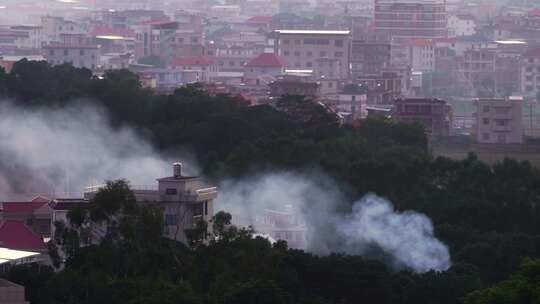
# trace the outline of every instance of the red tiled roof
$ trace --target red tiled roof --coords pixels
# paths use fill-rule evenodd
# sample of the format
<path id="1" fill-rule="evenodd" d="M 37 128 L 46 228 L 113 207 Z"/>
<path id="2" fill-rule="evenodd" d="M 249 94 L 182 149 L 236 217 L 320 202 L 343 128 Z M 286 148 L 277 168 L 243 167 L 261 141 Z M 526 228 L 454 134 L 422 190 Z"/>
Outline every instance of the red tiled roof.
<path id="1" fill-rule="evenodd" d="M 3 223 L 0 227 L 0 247 L 4 247 L 9 249 L 22 250 L 45 250 L 46 246 L 43 240 L 40 236 L 36 234 L 28 227 L 23 223 L 19 221 L 8 220 Z"/>
<path id="2" fill-rule="evenodd" d="M 134 31 L 130 29 L 124 28 L 117 28 L 105 26 L 96 26 L 90 34 L 90 36 L 113 36 L 130 37 L 134 37 L 135 35 Z"/>
<path id="3" fill-rule="evenodd" d="M 200 56 L 198 57 L 185 57 L 173 59 L 171 62 L 171 65 L 174 66 L 188 65 L 189 66 L 206 66 L 214 64 L 214 62 L 211 58 L 204 56 Z"/>
<path id="4" fill-rule="evenodd" d="M 286 63 L 284 59 L 273 53 L 263 53 L 258 56 L 250 61 L 246 64 L 246 67 L 281 67 L 286 65 Z"/>
<path id="5" fill-rule="evenodd" d="M 272 17 L 270 16 L 254 16 L 250 18 L 245 22 L 250 23 L 269 23 L 272 21 Z"/>
<path id="6" fill-rule="evenodd" d="M 428 46 L 433 44 L 433 42 L 432 41 L 427 39 L 416 38 L 414 39 L 409 40 L 409 44 L 413 46 Z"/>
<path id="7" fill-rule="evenodd" d="M 37 202 L 4 202 L 0 205 L 2 205 L 2 212 L 7 213 L 31 213 L 35 210 L 38 209 L 47 203 L 48 202 L 39 201 Z"/>
<path id="8" fill-rule="evenodd" d="M 526 51 L 523 55 L 523 57 L 529 57 L 540 58 L 540 48 L 533 48 L 535 49 L 530 49 Z"/>

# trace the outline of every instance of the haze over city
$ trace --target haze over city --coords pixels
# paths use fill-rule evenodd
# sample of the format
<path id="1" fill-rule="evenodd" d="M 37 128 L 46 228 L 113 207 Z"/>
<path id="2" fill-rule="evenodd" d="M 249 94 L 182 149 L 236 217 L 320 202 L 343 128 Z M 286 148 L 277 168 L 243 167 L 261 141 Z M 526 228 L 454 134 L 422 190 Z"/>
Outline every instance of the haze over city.
<path id="1" fill-rule="evenodd" d="M 538 274 L 540 265 L 540 0 L 0 0 L 0 303 L 19 304 L 127 303 L 250 304 L 446 303 L 451 304 L 540 303 Z"/>

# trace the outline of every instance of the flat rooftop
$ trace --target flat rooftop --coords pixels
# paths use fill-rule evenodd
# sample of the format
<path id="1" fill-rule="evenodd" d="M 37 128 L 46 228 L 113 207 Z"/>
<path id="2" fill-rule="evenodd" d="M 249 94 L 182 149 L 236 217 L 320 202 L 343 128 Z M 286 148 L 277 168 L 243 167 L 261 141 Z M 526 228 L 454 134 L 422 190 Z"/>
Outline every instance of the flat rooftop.
<path id="1" fill-rule="evenodd" d="M 276 30 L 275 32 L 280 34 L 293 35 L 350 35 L 350 31 L 348 30 Z"/>

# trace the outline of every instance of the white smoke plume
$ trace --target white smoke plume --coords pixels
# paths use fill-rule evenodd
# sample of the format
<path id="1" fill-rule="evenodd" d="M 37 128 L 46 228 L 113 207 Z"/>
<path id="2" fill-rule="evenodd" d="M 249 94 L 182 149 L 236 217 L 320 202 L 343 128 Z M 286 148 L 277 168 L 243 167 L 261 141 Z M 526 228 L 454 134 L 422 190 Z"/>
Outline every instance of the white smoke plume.
<path id="1" fill-rule="evenodd" d="M 425 215 L 410 211 L 398 213 L 389 201 L 372 194 L 369 194 L 354 204 L 352 214 L 336 218 L 337 231 L 343 235 L 347 246 L 353 248 L 359 244 L 372 244 L 393 256 L 398 264 L 405 265 L 419 272 L 426 272 L 430 270 L 447 270 L 450 266 L 450 256 L 447 247 L 434 236 L 434 230 L 431 220 Z"/>
<path id="2" fill-rule="evenodd" d="M 155 178 L 171 175 L 169 167 L 172 160 L 166 160 L 158 155 L 148 142 L 140 138 L 131 130 L 126 128 L 114 129 L 110 127 L 108 117 L 105 112 L 82 102 L 64 109 L 54 108 L 24 109 L 3 101 L 0 105 L 0 199 L 26 199 L 37 194 L 53 196 L 80 196 L 87 186 L 103 184 L 104 180 L 112 180 L 122 178 L 128 179 L 134 185 L 155 185 Z M 194 169 L 192 165 L 187 169 Z"/>
<path id="3" fill-rule="evenodd" d="M 409 268 L 421 273 L 431 270 L 441 271 L 449 269 L 451 263 L 448 248 L 434 236 L 433 226 L 429 218 L 424 215 L 410 211 L 401 213 L 397 212 L 389 201 L 374 195 L 368 195 L 354 204 L 351 211 L 350 205 L 346 203 L 345 196 L 336 183 L 320 174 L 312 172 L 308 175 L 285 173 L 264 174 L 239 181 L 228 181 L 221 184 L 220 193 L 216 206 L 233 214 L 233 222 L 242 225 L 253 225 L 256 231 L 262 220 L 257 218 L 265 209 L 284 210 L 284 206 L 291 206 L 298 218 L 298 223 L 305 224 L 306 230 L 306 249 L 311 252 L 323 255 L 333 252 L 367 256 L 384 260 L 397 268 Z"/>

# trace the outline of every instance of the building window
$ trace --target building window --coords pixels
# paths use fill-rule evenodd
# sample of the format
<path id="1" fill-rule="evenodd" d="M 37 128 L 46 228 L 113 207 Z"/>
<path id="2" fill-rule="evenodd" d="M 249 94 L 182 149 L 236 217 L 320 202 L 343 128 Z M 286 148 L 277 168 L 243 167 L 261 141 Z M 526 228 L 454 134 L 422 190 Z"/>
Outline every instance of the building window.
<path id="1" fill-rule="evenodd" d="M 177 189 L 175 188 L 167 188 L 166 191 L 166 195 L 176 195 L 177 193 Z"/>
<path id="2" fill-rule="evenodd" d="M 54 50 L 50 49 L 52 50 L 49 50 L 49 55 L 54 56 L 55 53 Z"/>
<path id="3" fill-rule="evenodd" d="M 325 51 L 321 51 L 320 53 L 320 57 L 326 57 L 326 52 Z"/>
<path id="4" fill-rule="evenodd" d="M 489 112 L 490 111 L 490 107 L 488 105 L 484 105 L 483 108 L 483 112 Z"/>
<path id="5" fill-rule="evenodd" d="M 204 204 L 204 214 L 207 215 L 208 215 L 208 201 L 205 201 Z"/>
<path id="6" fill-rule="evenodd" d="M 295 44 L 298 45 L 300 45 L 301 44 L 301 40 L 297 40 L 299 39 L 295 40 Z"/>
<path id="7" fill-rule="evenodd" d="M 490 138 L 490 134 L 488 133 L 483 133 L 482 136 L 483 140 L 489 140 Z"/>
<path id="8" fill-rule="evenodd" d="M 312 67 L 312 63 L 311 62 L 307 62 L 306 65 L 306 67 Z"/>
<path id="9" fill-rule="evenodd" d="M 283 54 L 285 56 L 289 56 L 290 52 L 289 54 L 289 51 L 284 51 Z"/>
<path id="10" fill-rule="evenodd" d="M 288 45 L 289 44 L 289 40 L 288 39 L 284 39 L 286 40 L 283 40 L 283 44 L 284 44 Z"/>
<path id="11" fill-rule="evenodd" d="M 343 47 L 343 40 L 335 40 L 335 46 L 338 47 Z"/>
<path id="12" fill-rule="evenodd" d="M 313 55 L 312 51 L 307 51 L 306 54 L 309 58 L 310 57 Z"/>
<path id="13" fill-rule="evenodd" d="M 490 121 L 488 118 L 483 118 L 483 123 L 484 125 L 488 125 Z"/>
<path id="14" fill-rule="evenodd" d="M 84 56 L 85 55 L 85 51 L 84 50 L 80 50 L 80 56 Z"/>
<path id="15" fill-rule="evenodd" d="M 64 56 L 68 56 L 69 54 L 69 50 L 68 49 L 64 49 Z"/>
<path id="16" fill-rule="evenodd" d="M 335 52 L 334 56 L 337 57 L 343 57 L 343 52 Z"/>
<path id="17" fill-rule="evenodd" d="M 294 55 L 298 57 L 302 54 L 298 51 L 295 51 L 294 54 Z"/>

